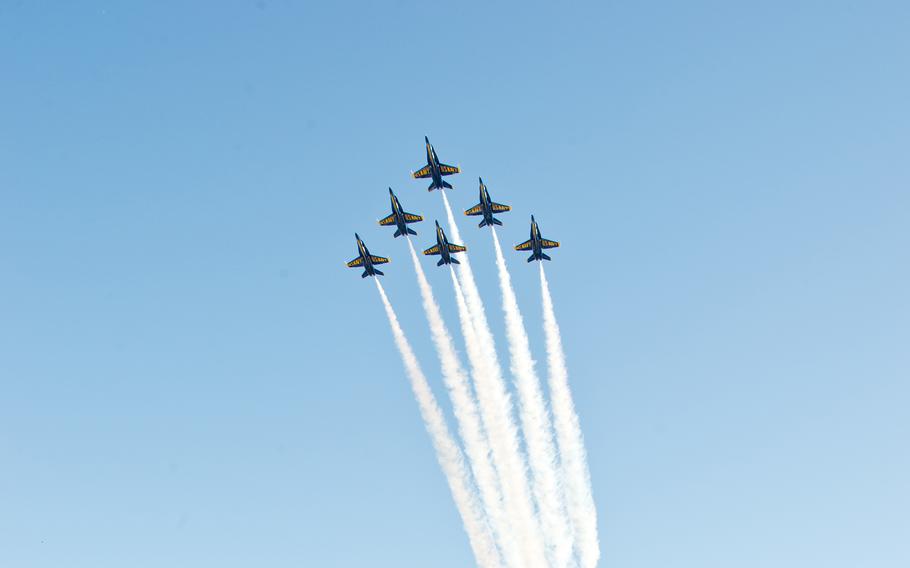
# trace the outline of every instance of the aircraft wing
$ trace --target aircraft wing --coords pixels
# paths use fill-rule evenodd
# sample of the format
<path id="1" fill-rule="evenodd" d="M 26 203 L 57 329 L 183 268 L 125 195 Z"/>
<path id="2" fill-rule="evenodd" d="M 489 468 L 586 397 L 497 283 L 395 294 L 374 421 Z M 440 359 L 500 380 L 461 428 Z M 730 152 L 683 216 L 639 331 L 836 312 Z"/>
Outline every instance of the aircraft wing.
<path id="1" fill-rule="evenodd" d="M 380 220 L 379 219 L 379 224 L 383 226 L 393 225 L 396 224 L 395 216 L 394 213 L 386 217 Z"/>
<path id="2" fill-rule="evenodd" d="M 506 212 L 511 210 L 511 207 L 507 205 L 497 203 L 493 202 L 491 206 L 493 212 L 496 213 Z"/>
<path id="3" fill-rule="evenodd" d="M 460 173 L 460 168 L 444 164 L 439 164 L 440 172 L 443 175 L 448 175 Z"/>
<path id="4" fill-rule="evenodd" d="M 419 215 L 408 213 L 404 213 L 404 218 L 406 223 L 410 223 L 423 221 L 423 217 Z"/>
<path id="5" fill-rule="evenodd" d="M 360 256 L 352 260 L 347 263 L 347 266 L 351 268 L 356 267 L 362 266 L 364 262 L 364 260 L 362 256 Z"/>
<path id="6" fill-rule="evenodd" d="M 424 255 L 436 255 L 440 254 L 440 249 L 438 244 L 429 248 L 424 251 Z"/>
<path id="7" fill-rule="evenodd" d="M 391 261 L 387 258 L 374 255 L 371 255 L 371 262 L 374 264 L 384 264 L 389 262 Z"/>
<path id="8" fill-rule="evenodd" d="M 526 241 L 517 245 L 513 248 L 517 251 L 521 251 L 530 250 L 532 249 L 532 242 L 530 239 Z"/>
<path id="9" fill-rule="evenodd" d="M 465 211 L 465 215 L 472 216 L 481 215 L 483 211 L 482 204 L 478 204 Z"/>
<path id="10" fill-rule="evenodd" d="M 463 252 L 467 250 L 468 249 L 464 246 L 452 244 L 449 244 L 448 247 L 449 248 L 449 252 L 454 253 L 459 252 Z"/>
<path id="11" fill-rule="evenodd" d="M 546 239 L 542 239 L 540 240 L 541 246 L 541 248 L 555 248 L 560 246 L 559 242 L 554 241 Z"/>
<path id="12" fill-rule="evenodd" d="M 416 179 L 427 178 L 431 176 L 430 167 L 428 164 L 417 171 L 412 173 L 412 177 Z"/>

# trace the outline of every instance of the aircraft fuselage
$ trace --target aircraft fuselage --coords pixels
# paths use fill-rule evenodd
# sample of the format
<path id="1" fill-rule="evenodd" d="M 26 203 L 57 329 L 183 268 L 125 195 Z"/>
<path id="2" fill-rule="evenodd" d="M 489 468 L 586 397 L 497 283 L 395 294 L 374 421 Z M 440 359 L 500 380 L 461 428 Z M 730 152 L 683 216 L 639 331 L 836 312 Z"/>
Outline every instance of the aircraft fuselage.
<path id="1" fill-rule="evenodd" d="M 439 248 L 441 259 L 444 264 L 452 264 L 452 259 L 447 238 L 442 228 L 437 223 L 437 244 Z"/>

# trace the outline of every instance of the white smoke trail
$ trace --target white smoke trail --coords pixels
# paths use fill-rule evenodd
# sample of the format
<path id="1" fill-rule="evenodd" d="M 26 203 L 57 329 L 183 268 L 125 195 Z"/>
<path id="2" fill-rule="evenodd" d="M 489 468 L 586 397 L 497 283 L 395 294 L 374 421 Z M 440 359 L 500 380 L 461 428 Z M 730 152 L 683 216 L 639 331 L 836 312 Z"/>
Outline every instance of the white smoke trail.
<path id="1" fill-rule="evenodd" d="M 498 479 L 490 458 L 490 450 L 482 426 L 468 380 L 457 357 L 451 337 L 446 327 L 413 245 L 408 238 L 408 243 L 433 341 L 441 363 L 443 378 L 451 399 L 460 434 L 479 490 L 481 501 L 492 528 L 501 546 L 508 551 L 511 544 L 503 540 L 509 537 L 509 524 L 503 511 L 499 483 Z"/>
<path id="2" fill-rule="evenodd" d="M 520 449 L 517 428 L 513 415 L 513 405 L 504 381 L 496 352 L 494 339 L 485 315 L 485 309 L 473 277 L 467 253 L 460 255 L 459 275 L 467 306 L 483 357 L 480 372 L 475 374 L 475 385 L 478 401 L 488 435 L 496 467 L 500 474 L 506 511 L 514 523 L 525 562 L 523 567 L 547 566 L 543 535 L 535 515 L 528 482 L 526 465 Z M 462 242 L 446 193 L 441 191 L 450 231 L 456 243 Z"/>
<path id="3" fill-rule="evenodd" d="M 478 504 L 470 475 L 465 465 L 461 451 L 448 429 L 442 412 L 434 396 L 388 298 L 378 278 L 375 281 L 391 327 L 394 339 L 404 365 L 423 420 L 436 452 L 437 459 L 445 476 L 461 518 L 477 563 L 483 568 L 498 568 L 502 566 L 492 535 Z"/>
<path id="4" fill-rule="evenodd" d="M 550 396 L 567 497 L 567 506 L 575 536 L 577 548 L 582 568 L 593 568 L 599 560 L 600 552 L 597 528 L 597 515 L 593 497 L 582 432 L 568 383 L 568 375 L 560 333 L 542 261 L 540 269 L 544 327 L 548 360 Z"/>
<path id="5" fill-rule="evenodd" d="M 457 279 L 454 270 L 450 270 L 462 332 L 464 336 L 472 373 L 476 384 L 478 379 L 485 372 L 485 364 L 473 323 L 468 312 L 462 288 Z M 506 514 L 508 518 L 504 520 L 502 529 L 505 533 L 499 540 L 504 558 L 508 566 L 521 567 L 529 564 L 524 560 L 514 533 L 514 520 L 510 516 L 506 507 Z M 485 425 L 489 437 L 489 426 Z M 500 474 L 500 484 L 502 487 L 502 478 Z"/>
<path id="6" fill-rule="evenodd" d="M 555 450 L 550 422 L 539 381 L 535 371 L 527 335 L 497 234 L 494 228 L 492 232 L 503 302 L 512 369 L 520 402 L 520 413 L 533 479 L 533 487 L 542 524 L 552 556 L 552 562 L 557 568 L 572 565 L 573 541 L 572 534 L 566 514 L 555 461 Z"/>

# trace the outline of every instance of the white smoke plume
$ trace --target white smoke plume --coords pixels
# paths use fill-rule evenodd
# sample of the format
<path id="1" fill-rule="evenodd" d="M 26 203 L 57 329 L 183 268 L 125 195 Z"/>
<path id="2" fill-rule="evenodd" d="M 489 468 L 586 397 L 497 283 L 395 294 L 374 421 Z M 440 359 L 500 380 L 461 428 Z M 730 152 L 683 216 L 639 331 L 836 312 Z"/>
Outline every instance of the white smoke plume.
<path id="1" fill-rule="evenodd" d="M 575 537 L 581 568 L 594 568 L 600 558 L 596 508 L 594 503 L 582 432 L 568 383 L 568 373 L 560 333 L 544 268 L 541 261 L 540 272 L 544 326 L 549 373 L 548 380 L 553 415 L 565 485 L 567 506 Z"/>
<path id="2" fill-rule="evenodd" d="M 496 352 L 494 339 L 485 315 L 485 310 L 475 282 L 467 253 L 460 255 L 459 280 L 463 289 L 467 309 L 472 321 L 482 355 L 482 367 L 474 377 L 477 396 L 496 465 L 502 484 L 505 507 L 517 533 L 525 563 L 522 567 L 547 567 L 543 535 L 535 515 L 528 482 L 526 465 L 520 449 L 517 428 L 513 415 L 513 405 L 504 381 Z M 461 238 L 446 193 L 441 191 L 452 238 L 460 244 Z"/>
<path id="3" fill-rule="evenodd" d="M 408 243 L 433 341 L 441 363 L 443 378 L 451 399 L 460 434 L 479 490 L 480 499 L 494 533 L 498 538 L 509 534 L 509 524 L 503 510 L 498 477 L 492 463 L 488 444 L 471 390 L 469 382 L 456 353 L 452 339 L 444 322 L 413 245 L 408 238 Z"/>
<path id="4" fill-rule="evenodd" d="M 494 228 L 492 234 L 503 302 L 512 371 L 520 401 L 520 415 L 533 477 L 533 489 L 553 566 L 560 568 L 573 564 L 573 538 L 566 513 L 555 460 L 555 450 L 550 422 L 539 380 L 536 374 L 526 331 L 496 231 Z"/>
<path id="5" fill-rule="evenodd" d="M 396 314 L 378 278 L 374 278 L 387 315 L 395 342 L 400 354 L 424 423 L 436 452 L 437 459 L 444 474 L 468 536 L 470 545 L 477 563 L 481 568 L 500 568 L 502 564 L 489 528 L 479 507 L 470 475 L 465 465 L 460 448 L 449 432 L 442 412 L 432 392 L 425 376 L 400 324 Z"/>
<path id="6" fill-rule="evenodd" d="M 485 373 L 485 363 L 473 323 L 468 312 L 462 288 L 455 274 L 454 270 L 450 270 L 462 332 L 464 336 L 472 372 L 476 385 L 478 377 Z M 506 519 L 502 528 L 503 533 L 499 540 L 503 556 L 508 566 L 520 567 L 528 565 L 528 561 L 524 560 L 521 549 L 514 533 L 514 520 L 509 514 L 508 508 L 505 514 L 511 518 Z M 485 424 L 489 439 L 489 427 Z M 502 487 L 502 478 L 500 474 L 500 484 Z M 504 493 L 506 488 L 502 488 Z"/>

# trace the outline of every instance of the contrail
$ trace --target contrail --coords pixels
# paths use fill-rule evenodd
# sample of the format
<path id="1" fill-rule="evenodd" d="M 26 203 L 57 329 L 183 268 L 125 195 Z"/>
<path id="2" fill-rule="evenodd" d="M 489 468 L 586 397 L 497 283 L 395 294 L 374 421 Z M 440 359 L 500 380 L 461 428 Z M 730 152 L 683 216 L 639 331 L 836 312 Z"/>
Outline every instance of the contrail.
<path id="1" fill-rule="evenodd" d="M 433 394 L 379 279 L 374 279 L 389 321 L 394 339 L 404 365 L 423 420 L 436 452 L 437 459 L 445 476 L 461 518 L 477 563 L 483 568 L 500 568 L 502 564 L 491 534 L 477 502 L 469 472 L 466 468 L 461 451 L 448 429 L 442 412 Z"/>
<path id="2" fill-rule="evenodd" d="M 450 335 L 446 327 L 412 243 L 408 238 L 408 243 L 433 341 L 440 359 L 444 381 L 449 392 L 458 426 L 465 448 L 480 494 L 480 498 L 494 533 L 504 550 L 509 550 L 509 524 L 503 512 L 499 483 L 497 476 L 490 459 L 490 452 L 467 377 L 459 361 Z"/>
<path id="3" fill-rule="evenodd" d="M 534 494 L 538 505 L 541 521 L 552 556 L 553 565 L 557 567 L 572 565 L 573 543 L 572 533 L 564 509 L 564 504 L 555 461 L 555 450 L 550 422 L 539 380 L 536 374 L 527 335 L 497 234 L 494 228 L 492 232 L 503 302 L 512 370 L 520 402 L 520 412 L 533 478 Z"/>
<path id="4" fill-rule="evenodd" d="M 528 482 L 526 465 L 520 450 L 517 427 L 513 417 L 513 405 L 504 381 L 496 352 L 494 339 L 485 315 L 484 307 L 474 280 L 467 254 L 461 254 L 459 274 L 468 312 L 471 318 L 482 356 L 483 368 L 475 376 L 476 393 L 489 439 L 496 467 L 500 474 L 506 510 L 515 525 L 524 558 L 528 567 L 547 566 L 543 535 L 536 518 Z M 461 242 L 461 237 L 445 192 L 441 192 L 445 206 L 450 233 L 456 241 Z"/>
<path id="5" fill-rule="evenodd" d="M 540 262 L 540 273 L 544 326 L 549 373 L 549 387 L 555 428 L 559 449 L 567 496 L 567 506 L 575 536 L 576 544 L 582 568 L 593 568 L 599 560 L 600 552 L 597 528 L 597 520 L 583 438 L 568 382 L 568 375 L 562 343 L 543 263 Z"/>

